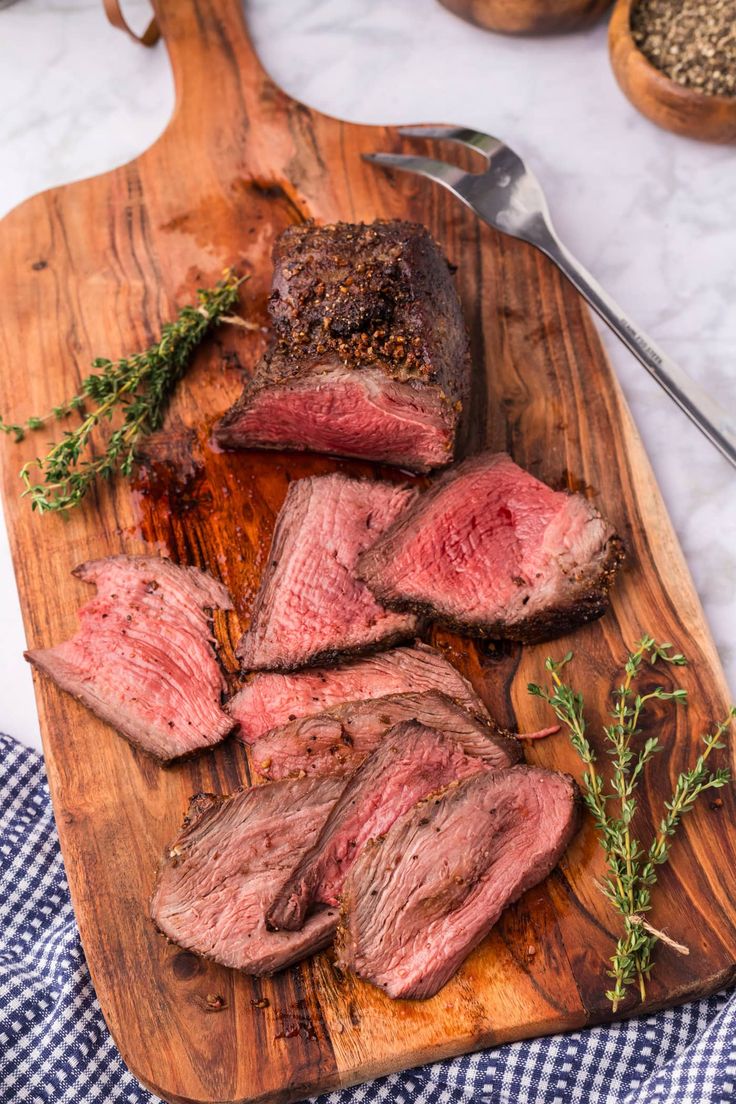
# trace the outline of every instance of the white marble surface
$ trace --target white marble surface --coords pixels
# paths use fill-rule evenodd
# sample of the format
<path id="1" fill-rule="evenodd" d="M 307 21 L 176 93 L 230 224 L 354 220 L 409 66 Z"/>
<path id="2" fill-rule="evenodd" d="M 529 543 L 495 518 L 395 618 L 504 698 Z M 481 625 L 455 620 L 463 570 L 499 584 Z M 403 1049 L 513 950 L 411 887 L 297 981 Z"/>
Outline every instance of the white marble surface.
<path id="1" fill-rule="evenodd" d="M 254 0 L 248 6 L 252 31 L 266 67 L 288 92 L 327 112 L 362 122 L 460 121 L 501 136 L 527 158 L 543 181 L 561 235 L 613 295 L 666 350 L 725 403 L 736 405 L 736 160 L 734 151 L 690 142 L 657 130 L 631 108 L 616 88 L 608 66 L 604 27 L 564 38 L 519 41 L 483 33 L 450 16 L 432 0 Z M 164 47 L 146 51 L 106 25 L 97 0 L 23 0 L 0 14 L 0 215 L 37 190 L 111 168 L 146 148 L 164 128 L 173 106 L 173 89 Z M 736 695 L 736 474 L 616 342 L 604 337 L 647 446 L 719 648 L 733 690 Z M 33 746 L 39 743 L 30 672 L 21 658 L 24 639 L 4 529 L 0 533 L 0 727 Z M 140 0 L 125 5 L 139 27 L 145 23 L 147 6 Z"/>

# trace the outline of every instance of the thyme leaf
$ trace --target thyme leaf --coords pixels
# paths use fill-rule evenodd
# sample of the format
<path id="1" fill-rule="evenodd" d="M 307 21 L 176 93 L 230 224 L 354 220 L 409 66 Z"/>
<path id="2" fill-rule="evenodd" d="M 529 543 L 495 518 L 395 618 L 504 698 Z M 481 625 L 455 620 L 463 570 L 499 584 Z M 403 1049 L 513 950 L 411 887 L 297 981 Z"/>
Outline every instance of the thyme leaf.
<path id="1" fill-rule="evenodd" d="M 683 952 L 687 951 L 650 925 L 645 918 L 651 907 L 651 892 L 657 883 L 657 869 L 669 860 L 673 838 L 680 823 L 704 792 L 725 786 L 732 779 L 728 768 L 708 769 L 707 760 L 713 751 L 724 748 L 736 711 L 732 705 L 727 717 L 702 737 L 704 748 L 691 769 L 681 772 L 659 824 L 647 846 L 632 835 L 632 825 L 637 809 L 637 788 L 647 764 L 662 750 L 659 737 L 648 737 L 640 745 L 641 722 L 651 701 L 673 701 L 677 706 L 687 705 L 686 689 L 667 690 L 661 685 L 643 694 L 634 689 L 644 666 L 670 665 L 676 668 L 687 664 L 684 654 L 674 652 L 672 643 L 658 643 L 647 633 L 626 656 L 621 682 L 611 691 L 611 723 L 603 726 L 604 746 L 610 765 L 606 778 L 587 735 L 583 695 L 564 682 L 561 673 L 574 657 L 570 651 L 558 662 L 548 657 L 544 666 L 551 676 L 551 687 L 529 683 L 529 693 L 545 700 L 568 731 L 572 745 L 585 767 L 582 780 L 583 802 L 593 817 L 607 864 L 607 875 L 599 887 L 623 920 L 623 932 L 611 957 L 608 973 L 614 984 L 605 992 L 614 1012 L 634 985 L 643 1001 L 657 942 L 664 940 Z"/>
<path id="2" fill-rule="evenodd" d="M 27 434 L 78 412 L 82 419 L 75 428 L 64 430 L 60 440 L 51 444 L 48 453 L 25 464 L 19 473 L 24 486 L 23 497 L 30 497 L 32 508 L 40 512 L 69 510 L 79 504 L 97 479 L 108 479 L 117 472 L 129 478 L 134 466 L 139 439 L 160 427 L 170 398 L 196 350 L 208 333 L 221 322 L 243 322 L 228 315 L 238 300 L 239 289 L 244 280 L 227 271 L 214 288 L 197 290 L 197 304 L 185 306 L 175 320 L 163 326 L 159 341 L 144 351 L 114 362 L 106 358 L 97 358 L 91 363 L 95 371 L 83 380 L 78 393 L 55 407 L 44 417 L 32 416 L 22 423 L 10 423 L 0 419 L 0 431 L 13 436 L 17 443 Z M 111 423 L 116 415 L 123 415 L 107 438 L 99 456 L 94 453 L 95 431 L 105 423 Z"/>

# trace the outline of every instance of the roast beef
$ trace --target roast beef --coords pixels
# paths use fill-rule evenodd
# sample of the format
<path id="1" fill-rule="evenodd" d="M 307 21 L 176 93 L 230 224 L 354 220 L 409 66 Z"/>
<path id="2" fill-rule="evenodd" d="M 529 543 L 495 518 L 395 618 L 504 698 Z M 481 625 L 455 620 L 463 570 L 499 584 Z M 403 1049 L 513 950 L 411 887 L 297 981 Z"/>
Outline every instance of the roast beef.
<path id="1" fill-rule="evenodd" d="M 338 944 L 338 962 L 386 991 L 390 997 L 427 998 L 438 992 L 495 924 L 503 909 L 551 872 L 568 844 L 577 826 L 576 786 L 570 777 L 545 770 L 518 766 L 505 771 L 480 773 L 426 799 L 393 824 L 383 838 L 366 844 L 343 884 L 342 921 Z"/>
<path id="2" fill-rule="evenodd" d="M 321 714 L 293 721 L 258 738 L 252 745 L 252 763 L 262 776 L 273 779 L 302 774 L 316 774 L 355 767 L 382 743 L 387 733 L 398 723 L 415 720 L 454 739 L 467 754 L 481 759 L 494 768 L 507 767 L 521 758 L 520 744 L 514 737 L 497 729 L 488 719 L 469 713 L 456 702 L 437 690 L 423 693 L 408 693 L 369 700 L 344 703 Z"/>
<path id="3" fill-rule="evenodd" d="M 276 523 L 267 565 L 254 606 L 250 627 L 239 643 L 238 654 L 246 669 L 292 669 L 398 641 L 414 634 L 417 622 L 414 615 L 385 610 L 353 572 L 358 555 L 384 531 L 412 499 L 414 492 L 401 486 L 332 474 L 292 482 Z"/>
<path id="4" fill-rule="evenodd" d="M 452 460 L 459 418 L 471 388 L 468 344 L 460 305 L 444 254 L 423 226 L 403 221 L 378 221 L 369 225 L 340 223 L 322 227 L 307 223 L 291 227 L 278 238 L 274 251 L 274 273 L 270 309 L 274 325 L 274 340 L 240 399 L 215 427 L 215 438 L 221 446 L 309 450 L 370 459 L 424 472 Z"/>
<path id="5" fill-rule="evenodd" d="M 26 651 L 27 659 L 133 743 L 164 762 L 191 754 L 220 742 L 233 727 L 233 721 L 221 708 L 221 696 L 225 687 L 213 648 L 214 641 L 205 609 L 232 609 L 226 588 L 196 568 L 177 566 L 163 557 L 118 556 L 82 564 L 73 574 L 97 587 L 97 595 L 79 610 L 79 629 L 73 638 L 51 648 Z"/>
<path id="6" fill-rule="evenodd" d="M 238 725 L 240 738 L 250 744 L 271 729 L 299 718 L 316 714 L 342 703 L 383 697 L 390 694 L 437 689 L 458 701 L 466 709 L 486 718 L 485 708 L 467 680 L 436 650 L 418 642 L 412 647 L 402 647 L 353 660 L 339 666 L 328 668 L 312 668 L 292 673 L 259 672 L 254 674 L 228 704 L 227 708 Z"/>
<path id="7" fill-rule="evenodd" d="M 608 605 L 608 592 L 622 556 L 622 544 L 610 525 L 582 495 L 556 492 L 514 464 L 508 455 L 485 453 L 469 459 L 444 475 L 403 514 L 359 559 L 358 573 L 369 585 L 379 601 L 396 609 L 416 611 L 464 633 L 530 642 L 551 638 L 603 614 Z"/>
<path id="8" fill-rule="evenodd" d="M 337 922 L 337 909 L 326 908 L 315 911 L 299 932 L 274 933 L 265 928 L 265 911 L 294 866 L 316 841 L 328 815 L 345 784 L 345 779 L 334 776 L 286 781 L 241 791 L 230 797 L 201 796 L 194 799 L 179 835 L 164 855 L 152 901 L 150 914 L 159 929 L 181 947 L 253 975 L 271 974 L 323 948 L 331 941 Z"/>
<path id="9" fill-rule="evenodd" d="M 381 745 L 365 761 L 349 781 L 328 817 L 316 843 L 303 857 L 277 896 L 266 917 L 267 925 L 274 930 L 301 930 L 314 904 L 337 905 L 344 880 L 367 840 L 385 833 L 394 822 L 421 799 L 458 779 L 468 778 L 484 769 L 481 760 L 465 755 L 459 744 L 437 731 L 415 722 L 405 722 L 392 728 Z"/>

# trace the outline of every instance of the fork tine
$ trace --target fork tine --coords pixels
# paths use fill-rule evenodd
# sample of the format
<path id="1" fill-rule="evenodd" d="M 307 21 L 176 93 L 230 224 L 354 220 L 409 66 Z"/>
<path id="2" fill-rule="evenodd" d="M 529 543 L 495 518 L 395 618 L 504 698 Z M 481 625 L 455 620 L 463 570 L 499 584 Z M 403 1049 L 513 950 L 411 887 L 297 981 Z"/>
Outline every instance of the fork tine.
<path id="1" fill-rule="evenodd" d="M 461 127 L 425 125 L 399 128 L 399 134 L 404 137 L 414 137 L 431 138 L 452 141 L 481 153 L 488 157 L 503 147 L 503 143 L 490 135 L 467 128 Z"/>
<path id="2" fill-rule="evenodd" d="M 417 174 L 424 176 L 452 189 L 458 187 L 469 175 L 456 166 L 440 161 L 428 158 L 400 154 L 382 153 L 362 154 L 364 160 L 384 167 Z"/>

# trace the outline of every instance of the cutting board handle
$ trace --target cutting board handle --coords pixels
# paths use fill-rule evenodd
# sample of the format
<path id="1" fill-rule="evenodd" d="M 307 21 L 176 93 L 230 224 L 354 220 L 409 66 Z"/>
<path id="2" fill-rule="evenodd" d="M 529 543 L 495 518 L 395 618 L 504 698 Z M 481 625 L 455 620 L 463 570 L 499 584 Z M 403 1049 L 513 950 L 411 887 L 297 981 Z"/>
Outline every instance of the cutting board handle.
<path id="1" fill-rule="evenodd" d="M 262 97 L 264 86 L 273 86 L 261 64 L 248 33 L 241 0 L 152 0 L 156 18 L 170 58 L 176 90 L 176 113 L 197 114 L 206 124 L 208 110 L 221 116 L 223 107 L 238 108 L 253 106 L 253 97 Z"/>

